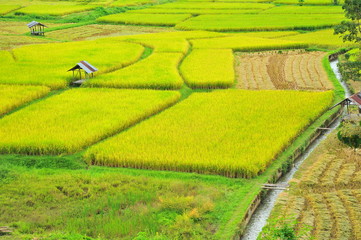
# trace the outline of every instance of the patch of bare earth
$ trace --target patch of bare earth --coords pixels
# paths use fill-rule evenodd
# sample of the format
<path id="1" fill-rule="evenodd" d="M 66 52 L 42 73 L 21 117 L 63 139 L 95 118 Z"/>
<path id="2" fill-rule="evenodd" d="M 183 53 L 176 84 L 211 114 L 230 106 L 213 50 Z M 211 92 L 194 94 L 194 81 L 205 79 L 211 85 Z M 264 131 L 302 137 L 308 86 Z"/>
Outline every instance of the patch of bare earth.
<path id="1" fill-rule="evenodd" d="M 281 53 L 275 52 L 241 53 L 235 53 L 236 62 L 235 64 L 237 80 L 237 88 L 242 89 L 267 89 L 271 90 L 280 89 L 303 90 L 326 90 L 334 88 L 328 78 L 327 74 L 322 65 L 322 60 L 326 53 L 322 52 L 286 51 Z"/>

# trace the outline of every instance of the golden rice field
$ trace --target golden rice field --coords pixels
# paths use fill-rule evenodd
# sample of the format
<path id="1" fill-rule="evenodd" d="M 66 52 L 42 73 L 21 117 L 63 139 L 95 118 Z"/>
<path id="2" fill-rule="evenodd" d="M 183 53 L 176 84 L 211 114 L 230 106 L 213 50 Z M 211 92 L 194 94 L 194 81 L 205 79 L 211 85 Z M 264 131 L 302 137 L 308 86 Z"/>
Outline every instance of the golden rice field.
<path id="1" fill-rule="evenodd" d="M 138 44 L 113 41 L 114 42 L 107 42 L 100 39 L 93 41 L 46 44 L 27 46 L 14 49 L 11 51 L 0 51 L 0 60 L 4 63 L 0 71 L 0 84 L 15 84 L 42 85 L 50 87 L 54 89 L 66 88 L 72 78 L 72 74 L 66 71 L 71 68 L 80 61 L 85 59 L 100 69 L 99 74 L 118 69 L 137 61 L 141 56 L 145 48 Z M 34 61 L 42 69 L 34 69 Z"/>
<path id="2" fill-rule="evenodd" d="M 292 36 L 287 36 L 279 38 L 281 40 L 294 41 L 301 42 L 308 45 L 312 47 L 313 46 L 321 47 L 329 49 L 336 49 L 342 47 L 351 46 L 355 46 L 355 44 L 348 42 L 344 43 L 340 37 L 340 36 L 332 34 L 334 33 L 333 29 L 327 29 L 325 30 L 320 30 L 318 31 L 305 33 Z"/>
<path id="3" fill-rule="evenodd" d="M 88 149 L 84 156 L 88 163 L 98 165 L 192 172 L 224 175 L 230 177 L 253 177 L 264 171 L 276 156 L 288 146 L 291 140 L 295 138 L 300 132 L 323 112 L 332 103 L 333 95 L 332 91 L 324 92 L 266 91 L 219 90 L 209 93 L 194 93 L 185 100 L 151 119 L 147 120 L 127 131 L 119 134 Z"/>
<path id="4" fill-rule="evenodd" d="M 4 35 L 0 35 L 1 41 L 0 40 L 0 55 L 9 55 L 9 54 L 5 53 L 1 50 L 9 50 L 23 45 L 27 45 L 45 43 L 54 42 L 52 41 L 47 39 L 39 38 L 35 38 L 28 36 L 20 36 Z M 9 62 L 5 62 L 5 65 L 10 64 L 11 64 L 10 59 Z M 9 71 L 9 69 L 3 69 L 3 71 Z M 2 57 L 0 56 L 0 59 L 4 59 L 3 56 Z M 13 53 L 14 52 L 10 51 L 10 55 Z M 10 83 L 12 82 L 7 82 Z"/>
<path id="5" fill-rule="evenodd" d="M 322 64 L 322 60 L 327 53 L 321 52 L 313 52 L 289 51 L 283 53 L 269 52 L 244 54 L 240 53 L 236 55 L 237 88 L 244 89 L 252 89 L 256 90 L 263 89 L 281 89 L 304 90 L 328 90 L 333 89 L 333 87 Z"/>
<path id="6" fill-rule="evenodd" d="M 275 7 L 264 11 L 261 13 L 268 14 L 343 14 L 344 12 L 341 6 L 300 6 L 290 5 L 292 6 L 282 5 L 284 6 Z"/>
<path id="7" fill-rule="evenodd" d="M 226 2 L 191 2 L 193 3 L 187 2 L 171 2 L 173 3 L 168 3 L 154 6 L 153 8 L 172 9 L 262 9 L 266 9 L 274 7 L 276 5 L 264 3 L 248 3 Z"/>
<path id="8" fill-rule="evenodd" d="M 334 5 L 335 0 L 305 0 L 304 3 L 304 5 Z M 297 0 L 276 0 L 272 2 L 276 4 L 293 4 L 291 5 L 299 4 L 299 1 Z M 344 0 L 339 0 L 337 1 L 339 4 L 343 4 L 344 2 Z"/>
<path id="9" fill-rule="evenodd" d="M 189 19 L 176 25 L 176 29 L 183 30 L 196 30 L 223 31 L 258 31 L 281 30 L 295 30 L 299 29 L 308 30 L 312 30 L 320 28 L 331 27 L 344 20 L 343 14 L 304 14 L 300 15 L 284 14 L 275 14 L 271 17 L 267 14 L 246 14 L 228 15 L 224 14 L 222 15 L 202 15 L 195 17 Z"/>
<path id="10" fill-rule="evenodd" d="M 29 32 L 29 28 L 27 27 L 27 23 L 29 22 L 8 21 L 0 21 L 0 34 L 23 34 Z M 49 28 L 63 26 L 69 24 L 57 23 L 51 23 L 41 21 L 44 24 Z M 32 38 L 34 42 L 39 41 L 39 38 Z M 2 39 L 1 43 L 3 41 Z"/>
<path id="11" fill-rule="evenodd" d="M 32 5 L 16 10 L 16 13 L 24 14 L 41 15 L 51 15 L 60 16 L 72 13 L 74 13 L 86 11 L 94 9 L 98 6 L 94 5 L 56 5 L 58 6 L 50 5 Z"/>
<path id="12" fill-rule="evenodd" d="M 165 39 L 138 39 L 140 40 L 134 39 L 136 40 L 129 40 L 130 42 L 139 43 L 147 47 L 152 48 L 154 52 L 177 52 L 185 54 L 188 52 L 190 45 L 189 47 L 189 42 L 185 39 L 171 39 L 173 40 Z"/>
<path id="13" fill-rule="evenodd" d="M 138 13 L 159 14 L 190 14 L 194 15 L 207 14 L 233 14 L 258 13 L 264 10 L 260 9 L 214 9 L 192 8 L 161 8 L 151 7 L 149 8 L 142 9 L 138 10 L 134 10 L 130 12 L 133 13 Z"/>
<path id="14" fill-rule="evenodd" d="M 145 4 L 154 3 L 157 1 L 155 0 L 118 0 L 111 3 L 111 6 L 119 7 L 132 6 L 144 5 Z"/>
<path id="15" fill-rule="evenodd" d="M 245 34 L 239 34 L 235 35 L 231 35 L 225 37 L 213 38 L 195 39 L 190 41 L 194 49 L 232 49 L 236 51 L 258 51 L 278 49 L 292 49 L 305 48 L 307 45 L 303 43 L 295 41 L 282 40 L 278 39 L 271 39 L 256 37 L 250 37 Z"/>
<path id="16" fill-rule="evenodd" d="M 98 38 L 116 36 L 139 34 L 159 32 L 168 32 L 172 31 L 171 29 L 158 27 L 145 27 L 137 26 L 115 25 L 106 24 L 102 25 L 96 24 L 87 25 L 83 26 L 64 29 L 53 31 L 46 33 L 46 36 L 53 39 L 70 41 L 75 40 L 75 41 L 82 40 L 90 40 Z M 0 29 L 1 32 L 1 26 Z"/>
<path id="17" fill-rule="evenodd" d="M 119 13 L 98 18 L 97 20 L 98 22 L 107 23 L 118 23 L 125 24 L 146 25 L 169 26 L 174 26 L 178 23 L 183 21 L 191 17 L 193 15 L 187 14 L 151 14 L 131 13 Z"/>
<path id="18" fill-rule="evenodd" d="M 79 89 L 72 89 L 50 97 L 42 101 L 38 102 L 0 119 L 0 152 L 4 154 L 8 153 L 37 154 L 67 154 L 82 150 L 86 146 L 90 145 L 114 134 L 160 111 L 176 102 L 180 96 L 179 92 L 144 90 L 126 90 L 108 89 L 83 88 Z"/>
<path id="19" fill-rule="evenodd" d="M 49 93 L 50 89 L 46 87 L 38 86 L 29 86 L 9 85 L 0 85 L 0 116 L 26 103 L 31 101 L 42 97 Z"/>
<path id="20" fill-rule="evenodd" d="M 296 230 L 300 229 L 304 226 L 311 226 L 311 229 L 303 239 L 361 239 L 361 165 L 359 160 L 361 157 L 360 151 L 355 151 L 347 147 L 338 141 L 335 134 L 331 134 L 325 142 L 303 164 L 292 181 L 292 185 L 290 191 L 282 194 L 277 201 L 276 206 L 271 215 L 271 219 L 276 219 L 282 216 L 294 216 L 299 222 L 294 226 Z"/>
<path id="21" fill-rule="evenodd" d="M 0 15 L 4 15 L 15 10 L 20 8 L 22 6 L 16 5 L 0 5 Z"/>
<path id="22" fill-rule="evenodd" d="M 187 85 L 192 88 L 224 88 L 231 87 L 234 83 L 235 79 L 234 64 L 234 58 L 233 53 L 231 49 L 195 49 L 187 56 L 180 67 L 180 71 L 185 80 Z"/>
<path id="23" fill-rule="evenodd" d="M 88 81 L 84 84 L 85 86 L 98 87 L 132 88 L 142 88 L 165 89 L 180 89 L 183 84 L 183 80 L 178 71 L 178 66 L 185 54 L 178 52 L 155 52 L 148 57 L 132 65 L 110 73 L 102 75 Z"/>

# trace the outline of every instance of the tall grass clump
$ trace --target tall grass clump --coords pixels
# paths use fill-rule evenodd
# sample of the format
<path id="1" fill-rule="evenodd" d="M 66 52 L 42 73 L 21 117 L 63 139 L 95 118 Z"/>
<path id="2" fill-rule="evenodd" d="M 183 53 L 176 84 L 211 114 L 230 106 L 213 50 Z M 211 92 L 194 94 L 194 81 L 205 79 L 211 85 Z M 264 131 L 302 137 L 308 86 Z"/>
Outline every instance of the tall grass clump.
<path id="1" fill-rule="evenodd" d="M 265 91 L 219 90 L 209 93 L 195 93 L 179 104 L 127 131 L 94 146 L 87 150 L 84 156 L 87 162 L 97 165 L 193 172 L 224 175 L 230 177 L 253 177 L 264 171 L 267 167 L 290 143 L 297 136 L 331 104 L 333 97 L 333 92 Z"/>
<path id="2" fill-rule="evenodd" d="M 69 90 L 36 103 L 28 106 L 10 115 L 6 116 L 0 120 L 0 152 L 5 153 L 38 154 L 36 155 L 53 154 L 60 154 L 73 153 L 80 150 L 84 147 L 90 145 L 122 130 L 153 114 L 158 112 L 176 102 L 180 97 L 178 92 L 145 90 L 129 90 L 84 88 L 85 89 L 75 89 Z"/>

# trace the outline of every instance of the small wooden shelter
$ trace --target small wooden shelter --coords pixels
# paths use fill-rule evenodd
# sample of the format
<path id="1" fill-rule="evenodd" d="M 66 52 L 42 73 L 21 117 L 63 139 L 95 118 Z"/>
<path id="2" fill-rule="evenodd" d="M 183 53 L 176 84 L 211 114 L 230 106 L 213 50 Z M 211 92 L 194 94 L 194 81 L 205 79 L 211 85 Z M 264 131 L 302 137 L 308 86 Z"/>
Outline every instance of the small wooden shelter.
<path id="1" fill-rule="evenodd" d="M 43 24 L 36 21 L 33 21 L 27 24 L 27 25 L 30 30 L 31 35 L 39 35 L 44 36 L 44 28 L 47 27 L 47 26 Z"/>
<path id="2" fill-rule="evenodd" d="M 77 80 L 73 82 L 73 83 L 77 85 L 81 85 L 84 81 L 90 78 L 94 77 L 94 72 L 98 71 L 98 69 L 86 61 L 80 61 L 80 62 L 76 64 L 73 68 L 69 69 L 68 72 L 71 71 L 73 72 L 73 80 Z M 81 77 L 84 76 L 84 78 Z M 83 72 L 83 76 L 82 74 Z"/>
<path id="3" fill-rule="evenodd" d="M 339 105 L 348 107 L 347 108 L 348 115 L 349 114 L 350 114 L 349 110 L 349 106 L 352 105 L 356 105 L 358 108 L 360 114 L 361 112 L 361 92 L 357 92 L 359 93 L 354 94 L 351 96 L 338 103 L 331 108 L 331 109 Z"/>

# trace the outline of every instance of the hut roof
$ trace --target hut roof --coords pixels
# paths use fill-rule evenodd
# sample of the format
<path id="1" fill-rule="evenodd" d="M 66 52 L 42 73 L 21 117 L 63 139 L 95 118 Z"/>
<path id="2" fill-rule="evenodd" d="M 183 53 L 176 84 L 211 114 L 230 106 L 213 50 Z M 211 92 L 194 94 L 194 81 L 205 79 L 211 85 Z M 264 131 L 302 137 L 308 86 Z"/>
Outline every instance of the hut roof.
<path id="1" fill-rule="evenodd" d="M 86 61 L 81 61 L 78 63 L 72 68 L 67 71 L 73 71 L 79 69 L 83 69 L 86 73 L 90 74 L 95 72 L 99 70 Z"/>
<path id="2" fill-rule="evenodd" d="M 350 102 L 354 104 L 360 108 L 361 108 L 361 92 L 358 92 L 343 100 L 332 107 L 333 108 L 337 106 L 346 102 Z"/>
<path id="3" fill-rule="evenodd" d="M 40 25 L 46 27 L 47 27 L 47 26 L 43 24 L 36 21 L 33 21 L 29 23 L 26 25 L 30 28 L 35 27 L 33 26 Z"/>

